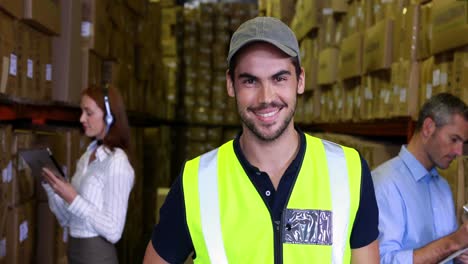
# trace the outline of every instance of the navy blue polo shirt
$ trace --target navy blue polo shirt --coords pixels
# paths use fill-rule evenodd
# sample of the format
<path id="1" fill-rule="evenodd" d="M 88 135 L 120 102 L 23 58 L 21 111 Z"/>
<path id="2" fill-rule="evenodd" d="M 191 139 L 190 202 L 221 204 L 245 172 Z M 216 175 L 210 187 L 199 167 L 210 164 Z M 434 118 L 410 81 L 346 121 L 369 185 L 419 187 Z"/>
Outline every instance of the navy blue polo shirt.
<path id="1" fill-rule="evenodd" d="M 152 242 L 155 249 L 162 258 L 171 263 L 183 263 L 189 255 L 194 249 L 188 229 L 186 221 L 184 200 L 182 188 L 182 173 L 175 181 L 160 211 L 160 221 L 154 228 L 152 236 Z M 290 190 L 293 186 L 298 174 L 304 158 L 306 147 L 306 139 L 304 134 L 299 130 L 301 142 L 300 147 L 297 155 L 286 170 L 279 183 L 276 191 L 267 173 L 261 171 L 249 163 L 245 157 L 240 147 L 239 139 L 240 135 L 237 136 L 233 144 L 235 153 L 246 173 L 269 209 L 276 224 L 279 225 L 283 209 L 286 205 Z M 367 245 L 377 239 L 378 235 L 378 211 L 371 174 L 366 161 L 361 156 L 361 165 L 362 169 L 360 203 L 353 226 L 350 239 L 350 245 L 352 249 L 359 248 Z"/>

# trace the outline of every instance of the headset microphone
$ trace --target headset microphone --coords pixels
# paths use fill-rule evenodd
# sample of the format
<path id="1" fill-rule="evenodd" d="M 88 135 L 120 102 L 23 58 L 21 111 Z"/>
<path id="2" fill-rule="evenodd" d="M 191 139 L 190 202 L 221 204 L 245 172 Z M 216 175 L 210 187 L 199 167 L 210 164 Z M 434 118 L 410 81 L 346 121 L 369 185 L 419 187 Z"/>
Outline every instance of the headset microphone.
<path id="1" fill-rule="evenodd" d="M 105 118 L 104 117 L 106 124 L 106 135 L 109 130 L 114 120 L 114 119 L 111 112 L 110 103 L 108 92 L 109 86 L 108 84 L 105 84 L 103 91 L 104 97 L 104 101 L 106 113 Z"/>

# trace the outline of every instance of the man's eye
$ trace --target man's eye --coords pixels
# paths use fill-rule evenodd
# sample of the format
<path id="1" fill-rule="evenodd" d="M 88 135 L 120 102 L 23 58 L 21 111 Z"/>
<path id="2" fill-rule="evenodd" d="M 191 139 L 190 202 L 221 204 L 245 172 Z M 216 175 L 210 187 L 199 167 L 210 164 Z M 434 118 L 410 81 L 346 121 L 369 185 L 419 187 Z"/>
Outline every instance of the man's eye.
<path id="1" fill-rule="evenodd" d="M 254 84 L 255 82 L 255 80 L 253 79 L 247 79 L 243 82 L 246 84 Z"/>
<path id="2" fill-rule="evenodd" d="M 275 80 L 278 82 L 285 81 L 286 79 L 286 78 L 282 76 L 277 76 L 279 77 L 275 77 Z"/>

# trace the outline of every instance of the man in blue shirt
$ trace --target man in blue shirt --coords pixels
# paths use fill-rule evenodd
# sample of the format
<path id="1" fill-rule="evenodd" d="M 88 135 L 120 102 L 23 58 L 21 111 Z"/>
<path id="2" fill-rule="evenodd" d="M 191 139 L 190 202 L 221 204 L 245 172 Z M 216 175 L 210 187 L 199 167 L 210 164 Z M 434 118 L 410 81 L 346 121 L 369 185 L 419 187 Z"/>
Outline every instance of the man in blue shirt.
<path id="1" fill-rule="evenodd" d="M 403 146 L 398 156 L 384 163 L 372 171 L 377 201 L 379 209 L 379 240 L 381 263 L 437 263 L 456 251 L 468 247 L 468 223 L 464 223 L 459 229 L 456 219 L 452 193 L 446 180 L 439 175 L 436 168 L 446 169 L 457 156 L 462 155 L 463 145 L 468 139 L 468 111 L 467 106 L 462 100 L 448 93 L 441 93 L 433 97 L 424 104 L 420 112 L 416 126 L 415 133 L 407 146 Z M 457 259 L 468 264 L 466 254 Z"/>

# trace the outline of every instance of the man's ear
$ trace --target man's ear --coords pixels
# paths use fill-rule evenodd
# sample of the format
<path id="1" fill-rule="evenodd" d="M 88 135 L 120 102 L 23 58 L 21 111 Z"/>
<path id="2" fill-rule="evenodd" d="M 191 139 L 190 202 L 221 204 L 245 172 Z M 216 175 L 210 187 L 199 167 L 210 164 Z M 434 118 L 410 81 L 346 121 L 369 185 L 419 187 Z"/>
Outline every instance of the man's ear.
<path id="1" fill-rule="evenodd" d="M 305 87 L 305 72 L 303 67 L 301 67 L 301 72 L 298 79 L 298 84 L 297 93 L 299 94 L 303 94 Z"/>
<path id="2" fill-rule="evenodd" d="M 434 121 L 431 117 L 426 117 L 423 122 L 421 132 L 424 138 L 428 138 L 433 134 L 436 129 L 436 125 Z"/>
<path id="3" fill-rule="evenodd" d="M 235 97 L 234 85 L 230 75 L 229 70 L 227 70 L 226 73 L 226 84 L 227 92 L 230 97 Z"/>

